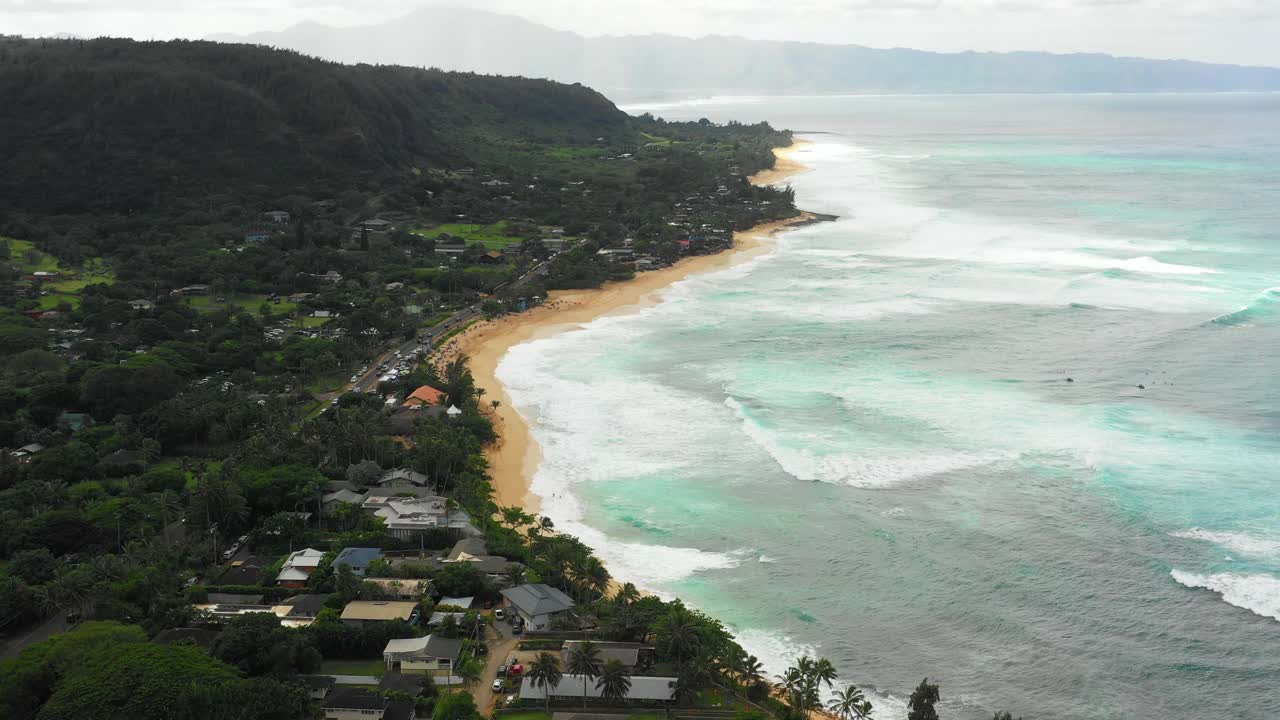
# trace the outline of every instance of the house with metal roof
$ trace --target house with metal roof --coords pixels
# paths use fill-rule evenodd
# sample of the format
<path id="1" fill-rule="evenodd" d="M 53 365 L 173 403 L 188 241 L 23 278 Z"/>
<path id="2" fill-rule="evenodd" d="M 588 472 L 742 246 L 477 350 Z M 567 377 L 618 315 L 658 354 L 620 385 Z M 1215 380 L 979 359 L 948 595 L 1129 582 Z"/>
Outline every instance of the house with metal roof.
<path id="1" fill-rule="evenodd" d="M 559 590 L 544 584 L 527 584 L 511 588 L 502 589 L 501 593 L 507 601 L 524 621 L 528 629 L 536 631 L 548 629 L 556 619 L 567 616 L 571 612 L 575 605 L 572 599 Z"/>
<path id="2" fill-rule="evenodd" d="M 354 601 L 346 605 L 341 615 L 341 620 L 345 623 L 352 625 L 362 625 L 367 623 L 401 621 L 412 623 L 418 618 L 418 603 L 410 601 Z"/>
<path id="3" fill-rule="evenodd" d="M 300 589 L 306 586 L 307 581 L 311 574 L 320 565 L 325 553 L 320 550 L 308 548 L 291 553 L 285 561 L 276 579 L 278 586 L 296 589 Z"/>
<path id="4" fill-rule="evenodd" d="M 584 677 L 565 673 L 557 684 L 544 688 L 535 685 L 527 673 L 522 680 L 520 694 L 522 700 L 540 701 L 549 696 L 553 698 L 583 698 Z M 630 676 L 631 687 L 625 699 L 634 701 L 671 702 L 674 698 L 676 678 L 671 677 Z M 602 692 L 596 685 L 595 679 L 586 678 L 586 698 L 602 698 Z"/>
<path id="5" fill-rule="evenodd" d="M 363 576 L 371 563 L 384 557 L 382 551 L 377 548 L 362 548 L 346 547 L 338 554 L 333 563 L 334 570 L 343 565 L 349 566 L 354 574 L 358 576 Z"/>
<path id="6" fill-rule="evenodd" d="M 423 671 L 430 675 L 446 676 L 452 675 L 462 648 L 462 639 L 442 637 L 434 634 L 421 638 L 395 639 L 388 641 L 383 654 L 387 669 L 392 671 L 397 663 L 402 671 Z"/>

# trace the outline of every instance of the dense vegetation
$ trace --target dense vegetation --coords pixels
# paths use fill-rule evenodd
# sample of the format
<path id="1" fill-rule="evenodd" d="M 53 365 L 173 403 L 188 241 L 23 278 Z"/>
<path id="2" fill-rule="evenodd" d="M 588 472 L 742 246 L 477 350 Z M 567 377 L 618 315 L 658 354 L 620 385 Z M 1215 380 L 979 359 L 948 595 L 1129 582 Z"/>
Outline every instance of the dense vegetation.
<path id="1" fill-rule="evenodd" d="M 461 359 L 441 366 L 416 356 L 372 393 L 348 393 L 350 372 L 467 316 L 516 310 L 549 288 L 594 286 L 637 270 L 599 249 L 651 257 L 656 264 L 726 246 L 733 230 L 795 213 L 790 191 L 753 187 L 745 178 L 772 163 L 771 150 L 791 137 L 770 127 L 630 119 L 593 91 L 538 81 L 326 63 L 284 52 L 209 44 L 0 40 L 0 96 L 17 101 L 0 104 L 0 278 L 10 289 L 0 313 L 0 489 L 0 628 L 11 634 L 66 617 L 81 624 L 0 664 L 0 716 L 8 718 L 226 718 L 295 720 L 318 711 L 294 678 L 336 662 L 375 663 L 387 640 L 426 634 L 424 628 L 399 621 L 354 628 L 338 619 L 349 600 L 387 598 L 386 590 L 333 563 L 343 547 L 370 547 L 411 555 L 448 548 L 456 538 L 445 530 L 402 540 L 356 504 L 340 503 L 321 517 L 303 518 L 336 482 L 364 490 L 388 468 L 412 468 L 474 520 L 491 552 L 517 562 L 507 582 L 538 581 L 562 588 L 606 638 L 653 641 L 687 703 L 706 693 L 739 693 L 778 715 L 813 706 L 823 660 L 801 662 L 788 705 L 768 697 L 759 668 L 719 622 L 675 602 L 640 596 L 630 587 L 609 598 L 609 574 L 587 546 L 542 519 L 495 505 L 484 452 L 496 439 L 489 402 Z M 295 593 L 273 582 L 288 550 L 319 548 L 325 557 L 305 585 L 324 605 L 309 628 L 284 628 L 269 614 L 219 620 L 196 607 L 216 593 L 259 595 L 270 604 Z M 441 567 L 424 560 L 372 567 L 376 575 L 421 581 L 429 590 L 419 610 L 430 614 L 445 596 L 498 600 L 495 584 L 466 564 Z M 423 384 L 438 388 L 459 417 L 422 417 L 397 431 L 383 396 L 399 398 Z M 478 712 L 469 693 L 440 693 L 428 684 L 409 699 L 438 720 L 470 720 Z M 472 611 L 435 631 L 466 640 L 460 675 L 469 684 L 479 677 Z M 147 642 L 162 631 L 195 626 L 223 631 L 209 648 Z M 627 681 L 615 668 L 601 667 L 609 698 L 623 698 Z M 253 556 L 231 566 L 224 550 L 245 535 Z"/>

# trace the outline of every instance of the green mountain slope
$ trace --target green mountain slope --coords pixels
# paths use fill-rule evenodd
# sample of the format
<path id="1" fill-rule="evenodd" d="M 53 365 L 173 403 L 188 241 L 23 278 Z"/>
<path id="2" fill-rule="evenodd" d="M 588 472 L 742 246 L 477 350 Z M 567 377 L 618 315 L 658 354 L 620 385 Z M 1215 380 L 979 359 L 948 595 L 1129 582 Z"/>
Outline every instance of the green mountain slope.
<path id="1" fill-rule="evenodd" d="M 261 47 L 200 42 L 144 43 L 107 39 L 90 41 L 4 40 L 0 46 L 0 152 L 0 210 L 46 214 L 78 214 L 90 212 L 163 214 L 167 205 L 202 194 L 244 195 L 249 184 L 271 196 L 294 191 L 313 196 L 335 195 L 347 188 L 426 167 L 458 167 L 481 159 L 505 142 L 544 142 L 570 146 L 587 144 L 604 135 L 614 139 L 630 134 L 628 117 L 591 89 L 543 81 L 395 67 L 346 66 Z"/>

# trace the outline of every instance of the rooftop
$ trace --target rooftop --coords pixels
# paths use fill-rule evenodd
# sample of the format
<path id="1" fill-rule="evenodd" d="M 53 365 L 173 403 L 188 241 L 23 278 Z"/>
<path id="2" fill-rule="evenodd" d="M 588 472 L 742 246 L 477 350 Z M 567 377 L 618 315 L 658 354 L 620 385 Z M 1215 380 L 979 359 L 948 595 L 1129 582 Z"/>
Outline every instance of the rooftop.
<path id="1" fill-rule="evenodd" d="M 669 701 L 673 699 L 676 678 L 671 677 L 630 676 L 631 686 L 626 698 L 633 700 L 650 700 Z M 547 688 L 547 692 L 532 683 L 527 673 L 522 680 L 520 694 L 521 699 L 534 700 L 543 700 L 549 693 L 552 697 L 559 696 L 569 696 L 582 697 L 584 684 L 582 676 L 565 673 L 558 684 Z M 598 698 L 603 696 L 593 680 L 588 679 L 585 685 L 587 697 Z"/>
<path id="2" fill-rule="evenodd" d="M 574 607 L 574 603 L 569 597 L 559 590 L 543 584 L 527 584 L 512 588 L 508 588 L 501 591 L 502 595 L 513 605 L 522 612 L 531 617 L 569 610 Z"/>
<path id="3" fill-rule="evenodd" d="M 382 710 L 386 707 L 387 701 L 383 696 L 371 690 L 360 688 L 347 688 L 332 693 L 323 701 L 323 708 L 328 709 L 353 710 Z"/>
<path id="4" fill-rule="evenodd" d="M 368 620 L 379 621 L 402 620 L 408 621 L 413 615 L 417 607 L 417 603 L 409 601 L 353 601 L 346 606 L 341 615 L 342 620 Z"/>
<path id="5" fill-rule="evenodd" d="M 382 551 L 377 548 L 363 548 L 349 547 L 343 549 L 334 560 L 333 566 L 348 565 L 355 569 L 365 569 L 373 562 L 383 557 Z"/>

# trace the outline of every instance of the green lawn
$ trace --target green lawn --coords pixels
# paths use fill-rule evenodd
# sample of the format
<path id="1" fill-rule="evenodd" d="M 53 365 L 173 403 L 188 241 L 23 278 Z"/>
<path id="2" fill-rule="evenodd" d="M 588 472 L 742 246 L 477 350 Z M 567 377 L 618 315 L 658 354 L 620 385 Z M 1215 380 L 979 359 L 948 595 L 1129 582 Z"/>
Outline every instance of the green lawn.
<path id="1" fill-rule="evenodd" d="M 731 703 L 722 689 L 713 687 L 701 690 L 697 694 L 694 705 L 698 707 L 711 708 L 720 708 L 729 706 Z"/>
<path id="2" fill-rule="evenodd" d="M 468 245 L 479 243 L 490 249 L 500 249 L 510 244 L 523 241 L 522 237 L 508 235 L 508 222 L 500 221 L 489 225 L 454 223 L 443 224 L 432 228 L 421 228 L 413 230 L 413 233 L 431 239 L 436 239 L 444 233 L 459 239 Z"/>
<path id="3" fill-rule="evenodd" d="M 380 677 L 385 673 L 385 662 L 380 658 L 364 660 L 326 660 L 322 662 L 320 673 L 325 674 L 354 675 L 362 675 Z"/>
<path id="4" fill-rule="evenodd" d="M 80 303 L 79 295 L 60 293 L 52 293 L 40 296 L 38 300 L 40 310 L 54 310 L 61 302 L 66 301 L 74 308 L 78 307 Z"/>
<path id="5" fill-rule="evenodd" d="M 33 273 L 38 271 L 49 272 L 59 271 L 60 269 L 57 261 L 54 257 L 37 250 L 31 242 L 4 237 L 0 237 L 2 241 L 7 242 L 12 260 L 23 273 Z"/>
<path id="6" fill-rule="evenodd" d="M 278 303 L 270 302 L 267 295 L 261 294 L 235 294 L 226 297 L 226 302 L 217 302 L 214 295 L 198 295 L 187 298 L 188 305 L 202 312 L 212 312 L 219 311 L 229 304 L 238 306 L 257 316 L 260 307 L 265 303 L 269 305 L 273 316 L 288 315 L 298 308 L 296 304 L 283 299 Z"/>
<path id="7" fill-rule="evenodd" d="M 306 329 L 312 329 L 320 327 L 328 323 L 333 318 L 321 318 L 309 316 L 302 319 L 302 326 Z"/>

